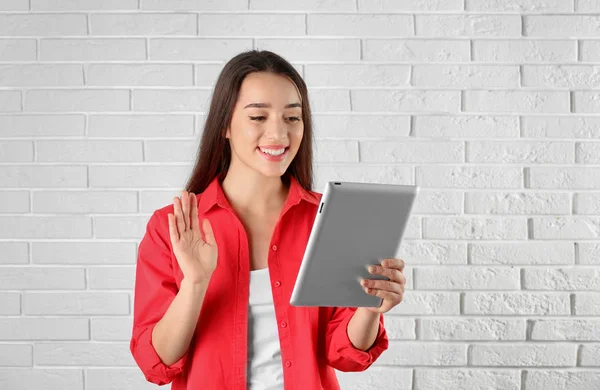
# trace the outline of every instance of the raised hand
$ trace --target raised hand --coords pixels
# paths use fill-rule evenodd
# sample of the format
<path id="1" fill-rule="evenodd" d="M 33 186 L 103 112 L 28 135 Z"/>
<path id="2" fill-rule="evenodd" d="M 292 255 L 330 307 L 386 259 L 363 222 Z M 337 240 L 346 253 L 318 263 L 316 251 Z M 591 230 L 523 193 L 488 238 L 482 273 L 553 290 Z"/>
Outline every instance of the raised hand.
<path id="1" fill-rule="evenodd" d="M 168 213 L 170 238 L 175 256 L 182 271 L 185 280 L 193 284 L 208 283 L 217 264 L 218 250 L 211 225 L 209 219 L 203 219 L 202 226 L 203 238 L 200 230 L 196 194 L 182 190 L 181 200 L 178 196 L 173 198 L 174 214 Z"/>

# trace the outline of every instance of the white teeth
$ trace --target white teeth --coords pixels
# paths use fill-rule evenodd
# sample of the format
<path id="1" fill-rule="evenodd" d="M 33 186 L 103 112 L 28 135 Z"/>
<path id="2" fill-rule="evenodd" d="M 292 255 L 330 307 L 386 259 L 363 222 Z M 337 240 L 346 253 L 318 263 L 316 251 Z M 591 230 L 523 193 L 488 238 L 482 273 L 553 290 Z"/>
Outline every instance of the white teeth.
<path id="1" fill-rule="evenodd" d="M 285 152 L 285 148 L 277 150 L 265 149 L 259 148 L 263 153 L 271 155 L 276 156 L 283 154 Z"/>

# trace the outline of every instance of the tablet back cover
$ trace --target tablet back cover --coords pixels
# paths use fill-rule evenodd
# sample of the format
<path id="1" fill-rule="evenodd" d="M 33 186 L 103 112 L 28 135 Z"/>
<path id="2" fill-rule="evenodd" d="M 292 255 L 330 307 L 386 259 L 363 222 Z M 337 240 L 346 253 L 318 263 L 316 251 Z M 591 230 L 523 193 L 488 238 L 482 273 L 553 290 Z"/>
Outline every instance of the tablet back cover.
<path id="1" fill-rule="evenodd" d="M 359 283 L 360 278 L 389 280 L 386 276 L 370 274 L 366 267 L 371 264 L 379 265 L 384 258 L 395 257 L 398 252 L 418 190 L 418 186 L 344 182 L 328 182 L 321 200 L 292 294 L 290 304 L 296 306 L 378 307 L 381 303 L 381 298 L 367 294 Z"/>

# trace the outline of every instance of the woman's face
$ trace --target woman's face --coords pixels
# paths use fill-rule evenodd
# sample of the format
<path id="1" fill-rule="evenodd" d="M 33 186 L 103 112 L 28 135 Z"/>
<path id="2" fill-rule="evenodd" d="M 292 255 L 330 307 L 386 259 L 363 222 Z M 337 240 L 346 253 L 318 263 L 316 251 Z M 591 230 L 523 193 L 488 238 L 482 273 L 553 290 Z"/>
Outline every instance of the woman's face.
<path id="1" fill-rule="evenodd" d="M 247 75 L 242 84 L 230 126 L 227 130 L 226 136 L 229 140 L 232 152 L 231 168 L 244 165 L 266 176 L 282 176 L 297 153 L 303 136 L 304 126 L 302 119 L 301 99 L 293 82 L 286 77 L 268 72 L 255 72 Z"/>

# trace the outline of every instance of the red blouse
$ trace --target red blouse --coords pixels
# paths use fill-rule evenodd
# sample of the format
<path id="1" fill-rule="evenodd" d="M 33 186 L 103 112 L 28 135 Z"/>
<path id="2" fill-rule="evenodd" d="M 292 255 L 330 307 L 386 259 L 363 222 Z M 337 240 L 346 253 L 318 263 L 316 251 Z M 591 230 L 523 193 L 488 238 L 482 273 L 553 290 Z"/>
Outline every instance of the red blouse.
<path id="1" fill-rule="evenodd" d="M 250 268 L 250 259 L 246 231 L 226 198 L 216 177 L 202 194 L 197 194 L 199 218 L 209 218 L 219 250 L 218 264 L 209 282 L 196 328 L 189 349 L 180 360 L 169 366 L 163 363 L 153 347 L 151 337 L 154 326 L 162 317 L 177 293 L 183 276 L 171 247 L 167 215 L 175 210 L 172 203 L 153 212 L 148 222 L 145 234 L 139 245 L 135 281 L 133 326 L 130 348 L 132 355 L 148 381 L 161 385 L 172 382 L 171 390 L 196 389 L 246 389 L 247 349 L 247 332 Z M 340 389 L 334 368 L 341 371 L 364 371 L 388 348 L 388 339 L 384 324 L 383 314 L 380 314 L 379 330 L 374 344 L 365 352 L 353 346 L 347 334 L 347 326 L 356 308 L 324 307 L 294 307 L 289 304 L 290 298 L 322 194 L 305 189 L 291 176 L 290 189 L 269 244 L 268 265 L 279 335 L 285 390 L 327 390 Z"/>

